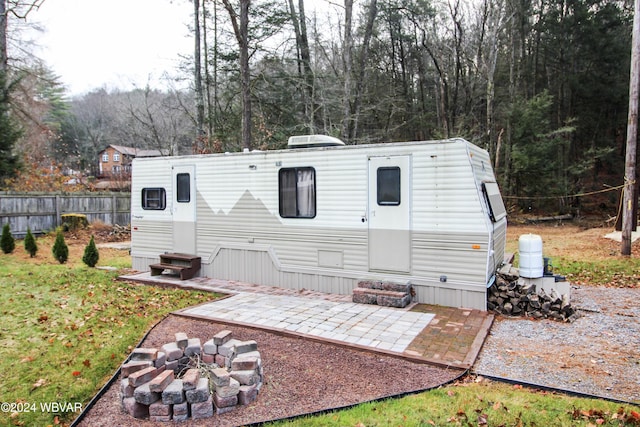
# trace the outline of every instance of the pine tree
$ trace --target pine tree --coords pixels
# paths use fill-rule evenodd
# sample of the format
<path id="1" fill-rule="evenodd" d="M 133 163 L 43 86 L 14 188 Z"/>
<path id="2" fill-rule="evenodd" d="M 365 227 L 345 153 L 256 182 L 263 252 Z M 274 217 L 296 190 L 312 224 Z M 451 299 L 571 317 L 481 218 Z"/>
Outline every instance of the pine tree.
<path id="1" fill-rule="evenodd" d="M 67 261 L 69 252 L 68 247 L 65 242 L 63 233 L 60 229 L 56 234 L 56 239 L 53 246 L 52 251 L 54 257 L 61 265 Z"/>
<path id="2" fill-rule="evenodd" d="M 92 235 L 89 244 L 85 247 L 84 254 L 82 260 L 87 266 L 91 267 L 95 267 L 99 259 L 99 253 L 94 241 L 94 237 Z"/>
<path id="3" fill-rule="evenodd" d="M 15 118 L 9 113 L 10 109 L 10 98 L 9 93 L 11 89 L 7 88 L 5 72 L 0 71 L 0 181 L 14 176 L 19 167 L 19 160 L 13 151 L 13 147 L 21 136 L 22 132 L 15 120 Z"/>
<path id="4" fill-rule="evenodd" d="M 27 232 L 27 233 L 24 240 L 24 246 L 25 250 L 29 253 L 32 258 L 35 257 L 36 254 L 38 250 L 36 240 L 31 231 L 28 227 Z"/>
<path id="5" fill-rule="evenodd" d="M 15 240 L 11 233 L 9 223 L 5 223 L 4 227 L 3 225 L 2 235 L 0 239 L 0 246 L 3 252 L 6 254 L 12 253 L 15 248 Z"/>

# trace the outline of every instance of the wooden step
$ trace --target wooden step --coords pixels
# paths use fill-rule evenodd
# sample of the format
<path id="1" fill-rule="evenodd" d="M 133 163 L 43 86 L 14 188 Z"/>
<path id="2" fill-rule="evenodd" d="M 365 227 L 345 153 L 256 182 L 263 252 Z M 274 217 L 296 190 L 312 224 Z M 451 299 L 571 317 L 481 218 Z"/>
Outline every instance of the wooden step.
<path id="1" fill-rule="evenodd" d="M 162 275 L 164 271 L 169 270 L 178 273 L 182 281 L 193 278 L 200 269 L 201 267 L 201 257 L 194 255 L 178 253 L 164 253 L 159 256 L 161 262 L 149 265 L 150 271 L 152 276 Z"/>

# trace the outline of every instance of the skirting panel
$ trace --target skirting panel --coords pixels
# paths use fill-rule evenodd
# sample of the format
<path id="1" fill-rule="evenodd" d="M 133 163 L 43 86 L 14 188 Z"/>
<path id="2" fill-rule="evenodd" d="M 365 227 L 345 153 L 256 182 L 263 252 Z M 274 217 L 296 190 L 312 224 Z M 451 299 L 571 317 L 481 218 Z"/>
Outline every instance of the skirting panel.
<path id="1" fill-rule="evenodd" d="M 202 269 L 198 275 L 217 279 L 238 281 L 297 290 L 308 290 L 335 294 L 350 295 L 360 279 L 402 281 L 410 281 L 416 293 L 414 301 L 421 303 L 486 310 L 486 287 L 461 283 L 432 281 L 410 276 L 388 275 L 381 273 L 334 270 L 323 268 L 304 268 L 282 265 L 273 251 L 266 246 L 244 248 L 236 247 L 218 247 L 211 257 L 203 259 Z M 132 269 L 140 271 L 149 271 L 149 264 L 157 262 L 158 258 L 132 256 Z"/>
<path id="2" fill-rule="evenodd" d="M 202 275 L 216 279 L 233 280 L 297 290 L 307 290 L 346 295 L 351 294 L 360 279 L 411 281 L 416 292 L 415 302 L 486 310 L 486 287 L 444 282 L 428 282 L 412 277 L 391 277 L 382 273 L 362 272 L 322 269 L 302 269 L 280 264 L 274 253 L 264 248 L 257 249 L 246 249 L 245 248 L 218 248 L 210 263 L 203 265 Z"/>

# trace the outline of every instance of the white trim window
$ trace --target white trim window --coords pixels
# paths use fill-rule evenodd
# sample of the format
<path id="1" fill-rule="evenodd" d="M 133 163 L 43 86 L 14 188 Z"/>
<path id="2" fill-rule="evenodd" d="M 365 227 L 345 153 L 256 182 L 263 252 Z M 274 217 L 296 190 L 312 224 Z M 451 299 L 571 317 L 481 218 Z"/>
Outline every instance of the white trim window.
<path id="1" fill-rule="evenodd" d="M 120 160 L 120 153 L 118 152 L 114 152 L 113 155 L 113 161 L 115 162 L 119 162 Z"/>
<path id="2" fill-rule="evenodd" d="M 316 215 L 316 198 L 315 169 L 308 167 L 300 168 L 284 168 L 279 170 L 279 212 L 281 217 L 286 218 L 314 218 Z"/>
<path id="3" fill-rule="evenodd" d="M 145 210 L 164 210 L 166 206 L 166 192 L 164 188 L 143 188 L 142 191 L 142 198 L 141 196 L 142 208 Z"/>
<path id="4" fill-rule="evenodd" d="M 105 152 L 105 153 L 102 154 L 102 162 L 109 162 L 109 154 Z"/>

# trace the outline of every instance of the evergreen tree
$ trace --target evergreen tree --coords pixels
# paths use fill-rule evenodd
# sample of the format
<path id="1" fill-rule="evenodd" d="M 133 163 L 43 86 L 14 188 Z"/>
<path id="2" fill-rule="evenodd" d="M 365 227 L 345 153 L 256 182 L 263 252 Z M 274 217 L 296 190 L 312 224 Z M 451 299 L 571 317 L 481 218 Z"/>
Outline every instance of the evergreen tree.
<path id="1" fill-rule="evenodd" d="M 27 232 L 27 233 L 24 240 L 24 246 L 25 250 L 29 253 L 31 258 L 35 257 L 36 254 L 38 250 L 36 240 L 31 231 L 28 227 Z"/>
<path id="2" fill-rule="evenodd" d="M 0 72 L 0 182 L 3 182 L 5 178 L 9 178 L 14 176 L 19 167 L 18 157 L 14 155 L 13 150 L 14 145 L 21 136 L 21 131 L 10 114 L 10 108 L 9 89 L 7 89 L 5 73 Z"/>
<path id="3" fill-rule="evenodd" d="M 58 262 L 62 264 L 67 261 L 69 252 L 68 247 L 65 242 L 63 233 L 60 229 L 57 233 L 55 242 L 52 251 L 54 257 Z"/>
<path id="4" fill-rule="evenodd" d="M 82 260 L 87 266 L 91 267 L 95 267 L 99 259 L 99 253 L 94 241 L 94 237 L 92 235 L 89 244 L 85 247 L 84 254 Z"/>
<path id="5" fill-rule="evenodd" d="M 0 239 L 0 246 L 5 254 L 12 253 L 15 248 L 15 240 L 11 233 L 9 223 L 5 223 L 4 227 L 3 225 L 2 235 Z"/>

